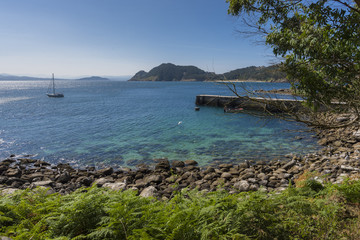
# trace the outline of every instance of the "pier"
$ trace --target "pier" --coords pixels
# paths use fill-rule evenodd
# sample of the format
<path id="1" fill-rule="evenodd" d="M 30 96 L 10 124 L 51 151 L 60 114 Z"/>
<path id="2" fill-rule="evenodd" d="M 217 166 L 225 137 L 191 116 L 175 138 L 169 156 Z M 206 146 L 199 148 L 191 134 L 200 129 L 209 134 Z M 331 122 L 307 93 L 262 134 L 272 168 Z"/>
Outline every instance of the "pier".
<path id="1" fill-rule="evenodd" d="M 288 99 L 271 98 L 249 97 L 230 96 L 214 95 L 197 95 L 196 98 L 196 105 L 201 106 L 207 106 L 222 107 L 232 109 L 237 109 L 261 111 L 276 112 L 282 112 L 286 111 L 288 112 L 297 111 L 303 107 L 302 104 L 304 100 Z"/>

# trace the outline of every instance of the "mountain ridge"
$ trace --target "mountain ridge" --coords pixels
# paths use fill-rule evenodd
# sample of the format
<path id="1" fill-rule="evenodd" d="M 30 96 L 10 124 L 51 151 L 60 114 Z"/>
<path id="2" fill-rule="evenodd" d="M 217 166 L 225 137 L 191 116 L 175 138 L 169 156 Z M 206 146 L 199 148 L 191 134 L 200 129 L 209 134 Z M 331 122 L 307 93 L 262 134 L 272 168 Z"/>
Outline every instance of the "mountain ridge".
<path id="1" fill-rule="evenodd" d="M 258 67 L 254 66 L 236 69 L 222 74 L 216 74 L 212 72 L 207 72 L 195 66 L 183 66 L 177 65 L 170 63 L 163 63 L 147 72 L 143 70 L 136 73 L 129 81 L 204 81 L 227 80 L 235 80 L 256 81 L 279 82 L 286 82 L 286 75 L 279 70 L 279 65 L 272 65 L 267 67 L 263 66 Z"/>

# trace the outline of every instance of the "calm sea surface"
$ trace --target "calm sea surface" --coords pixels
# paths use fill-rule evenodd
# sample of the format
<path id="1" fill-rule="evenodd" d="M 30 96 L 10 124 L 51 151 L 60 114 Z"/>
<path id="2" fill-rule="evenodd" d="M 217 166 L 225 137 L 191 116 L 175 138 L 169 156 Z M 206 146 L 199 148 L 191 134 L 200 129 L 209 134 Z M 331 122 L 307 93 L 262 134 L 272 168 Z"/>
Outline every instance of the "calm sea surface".
<path id="1" fill-rule="evenodd" d="M 214 162 L 240 162 L 246 160 L 266 160 L 277 159 L 284 154 L 314 151 L 319 148 L 309 132 L 299 132 L 293 130 L 306 130 L 305 126 L 280 120 L 272 117 L 257 117 L 246 114 L 224 114 L 223 109 L 212 107 L 201 107 L 200 111 L 194 111 L 196 94 L 218 94 L 231 95 L 230 91 L 223 84 L 198 82 L 132 82 L 110 81 L 64 81 L 57 81 L 58 90 L 64 93 L 64 98 L 48 98 L 45 94 L 50 83 L 46 81 L 0 81 L 0 158 L 5 158 L 12 154 L 23 155 L 30 154 L 51 162 L 70 162 L 80 165 L 91 165 L 134 166 L 140 163 L 151 163 L 153 159 L 166 157 L 170 160 L 180 160 L 193 159 L 204 165 Z M 247 83 L 253 89 L 263 89 L 286 88 L 288 83 Z M 300 141 L 297 136 L 303 137 Z"/>

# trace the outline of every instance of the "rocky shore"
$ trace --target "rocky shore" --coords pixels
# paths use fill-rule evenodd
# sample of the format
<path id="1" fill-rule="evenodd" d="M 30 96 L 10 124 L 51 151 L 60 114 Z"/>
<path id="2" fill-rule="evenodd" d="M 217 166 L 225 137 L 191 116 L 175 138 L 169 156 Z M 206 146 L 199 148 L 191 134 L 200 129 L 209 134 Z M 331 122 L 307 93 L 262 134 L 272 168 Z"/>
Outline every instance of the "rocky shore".
<path id="1" fill-rule="evenodd" d="M 330 130 L 316 130 L 319 138 L 319 144 L 325 146 L 321 151 L 301 156 L 288 155 L 288 161 L 272 161 L 268 162 L 262 161 L 251 163 L 246 161 L 240 164 L 221 164 L 216 167 L 211 166 L 201 169 L 194 160 L 178 161 L 169 161 L 165 159 L 158 159 L 155 166 L 140 165 L 135 169 L 124 168 L 116 170 L 112 168 L 96 169 L 92 167 L 85 169 L 75 169 L 68 164 L 52 165 L 44 161 L 28 158 L 17 158 L 13 155 L 0 162 L 0 194 L 9 194 L 18 189 L 45 187 L 49 189 L 49 193 L 56 192 L 67 194 L 81 187 L 88 187 L 94 184 L 100 187 L 105 187 L 115 190 L 121 190 L 130 189 L 137 190 L 140 195 L 145 197 L 152 196 L 162 199 L 170 199 L 174 193 L 184 188 L 195 189 L 206 192 L 224 189 L 232 193 L 257 190 L 268 191 L 276 190 L 280 191 L 286 188 L 291 180 L 292 183 L 307 172 L 312 172 L 312 176 L 319 181 L 329 181 L 333 183 L 340 183 L 346 178 L 360 178 L 360 126 L 352 126 L 344 129 Z"/>

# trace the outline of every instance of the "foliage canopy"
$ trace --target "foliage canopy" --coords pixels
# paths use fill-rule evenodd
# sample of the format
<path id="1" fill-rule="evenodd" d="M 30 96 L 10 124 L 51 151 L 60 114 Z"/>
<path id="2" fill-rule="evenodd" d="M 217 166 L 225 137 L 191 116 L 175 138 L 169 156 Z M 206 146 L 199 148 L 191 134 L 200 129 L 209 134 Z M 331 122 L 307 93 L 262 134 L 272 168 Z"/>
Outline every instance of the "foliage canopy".
<path id="1" fill-rule="evenodd" d="M 313 107 L 319 104 L 331 105 L 332 101 L 346 102 L 346 110 L 357 113 L 360 107 L 360 1 L 332 0 L 309 1 L 303 0 L 226 0 L 229 4 L 228 13 L 235 16 L 242 16 L 247 23 L 252 22 L 251 26 L 255 27 L 257 31 L 265 34 L 265 43 L 271 46 L 275 55 L 284 58 L 281 69 L 286 72 L 294 90 L 304 95 L 309 105 Z"/>
<path id="2" fill-rule="evenodd" d="M 8 236 L 15 240 L 20 239 L 56 239 L 60 240 L 81 239 L 182 239 L 283 239 L 358 239 L 360 235 L 359 229 L 360 223 L 359 201 L 360 197 L 360 181 L 347 181 L 341 185 L 335 185 L 327 184 L 323 186 L 314 180 L 309 178 L 279 193 L 254 192 L 235 194 L 230 194 L 221 190 L 211 193 L 205 194 L 195 190 L 178 192 L 171 200 L 161 201 L 151 198 L 143 198 L 137 195 L 135 191 L 129 190 L 122 192 L 118 192 L 103 188 L 95 188 L 81 189 L 68 195 L 48 194 L 47 189 L 40 188 L 16 192 L 14 195 L 0 196 L 0 236 Z"/>

